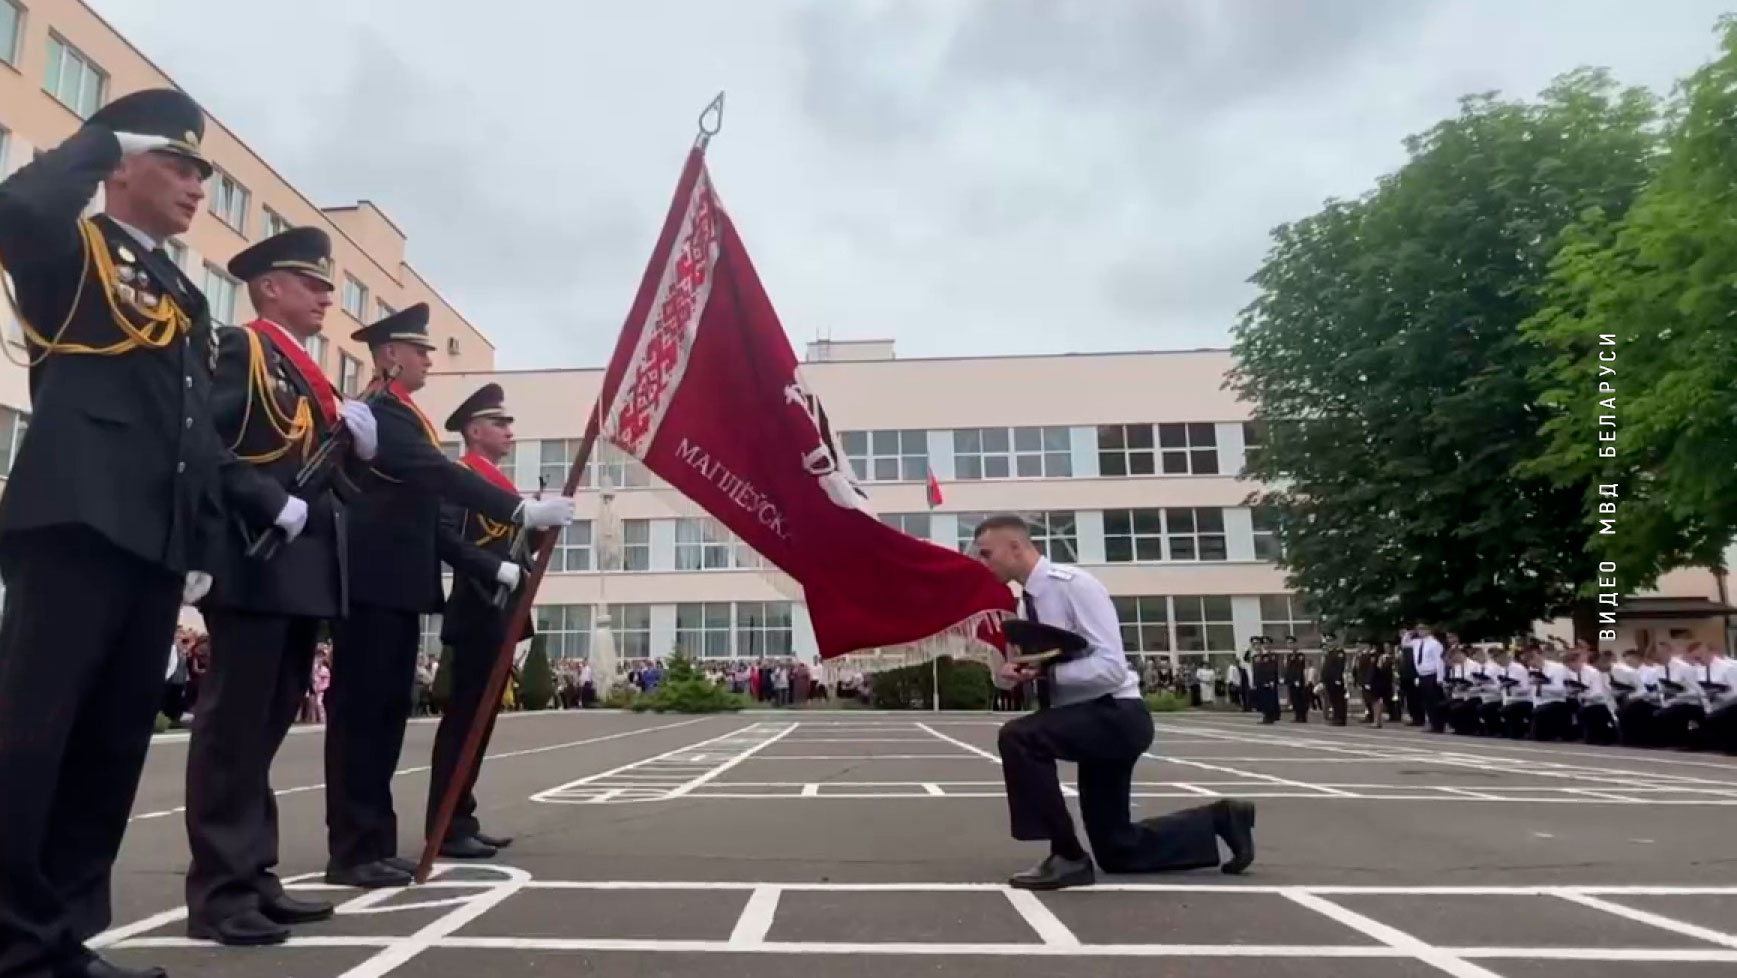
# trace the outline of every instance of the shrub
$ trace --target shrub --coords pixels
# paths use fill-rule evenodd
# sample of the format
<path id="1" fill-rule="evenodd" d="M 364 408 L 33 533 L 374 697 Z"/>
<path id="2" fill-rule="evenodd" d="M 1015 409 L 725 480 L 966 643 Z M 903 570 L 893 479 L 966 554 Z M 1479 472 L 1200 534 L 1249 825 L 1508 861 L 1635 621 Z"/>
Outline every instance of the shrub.
<path id="1" fill-rule="evenodd" d="M 1154 713 L 1175 712 L 1186 710 L 1190 708 L 1190 703 L 1187 697 L 1171 692 L 1166 691 L 1146 694 L 1144 699 L 1149 710 Z"/>
<path id="2" fill-rule="evenodd" d="M 981 663 L 942 657 L 933 664 L 925 663 L 876 673 L 873 678 L 871 695 L 873 708 L 888 710 L 930 710 L 933 705 L 935 682 L 940 681 L 941 710 L 986 711 L 993 701 L 992 685 L 987 667 Z"/>
<path id="3" fill-rule="evenodd" d="M 556 691 L 555 679 L 546 653 L 544 635 L 533 637 L 530 649 L 521 671 L 518 692 L 518 703 L 522 710 L 546 710 L 554 700 Z"/>
<path id="4" fill-rule="evenodd" d="M 600 705 L 605 708 L 612 709 L 630 709 L 635 708 L 636 702 L 639 698 L 637 688 L 625 681 L 612 687 Z"/>
<path id="5" fill-rule="evenodd" d="M 698 714 L 739 711 L 751 705 L 746 697 L 729 691 L 698 671 L 690 655 L 678 650 L 670 659 L 663 681 L 651 693 L 634 698 L 629 708 L 636 712 L 644 712 Z"/>

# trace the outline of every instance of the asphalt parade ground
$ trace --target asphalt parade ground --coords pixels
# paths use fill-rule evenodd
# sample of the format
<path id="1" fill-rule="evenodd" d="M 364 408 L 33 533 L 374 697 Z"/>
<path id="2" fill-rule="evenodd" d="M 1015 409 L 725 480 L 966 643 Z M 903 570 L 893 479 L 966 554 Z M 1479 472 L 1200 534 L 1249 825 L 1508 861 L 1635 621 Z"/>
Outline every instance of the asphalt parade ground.
<path id="1" fill-rule="evenodd" d="M 577 712 L 509 716 L 499 724 L 478 791 L 485 831 L 517 837 L 494 861 L 442 865 L 424 887 L 367 892 L 326 887 L 321 731 L 293 732 L 273 773 L 283 827 L 281 872 L 295 891 L 338 903 L 334 920 L 297 928 L 290 944 L 264 949 L 225 948 L 186 939 L 181 880 L 188 859 L 182 813 L 185 735 L 155 742 L 115 878 L 115 926 L 96 941 L 117 963 L 165 966 L 173 978 L 459 978 L 543 975 L 743 976 L 951 974 L 1003 978 L 1139 974 L 1335 978 L 1443 975 L 1578 978 L 1737 974 L 1737 757 L 1431 735 L 1414 729 L 1260 723 L 1247 713 L 1161 715 L 1156 743 L 1135 774 L 1135 818 L 1235 796 L 1257 803 L 1257 862 L 1240 878 L 1210 870 L 1150 877 L 1101 877 L 1095 888 L 1036 895 L 1005 888 L 1005 877 L 1041 859 L 1044 847 L 1010 841 L 995 746 L 998 716 L 805 711 L 702 718 Z M 395 784 L 403 856 L 419 855 L 432 724 L 412 725 Z"/>

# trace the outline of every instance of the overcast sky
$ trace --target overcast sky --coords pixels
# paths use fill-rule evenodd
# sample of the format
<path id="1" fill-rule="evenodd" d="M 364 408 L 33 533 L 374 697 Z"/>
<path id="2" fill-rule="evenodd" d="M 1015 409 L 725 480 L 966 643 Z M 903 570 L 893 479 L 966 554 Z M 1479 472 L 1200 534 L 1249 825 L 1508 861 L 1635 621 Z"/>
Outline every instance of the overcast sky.
<path id="1" fill-rule="evenodd" d="M 1606 0 L 1080 0 L 758 0 L 594 3 L 583 0 L 297 0 L 92 0 L 94 7 L 318 204 L 375 200 L 409 236 L 409 260 L 496 343 L 501 368 L 598 365 L 608 355 L 650 251 L 699 111 L 719 88 L 729 92 L 724 129 L 709 151 L 711 171 L 793 341 L 894 337 L 901 357 L 1223 347 L 1274 225 L 1312 213 L 1326 197 L 1358 195 L 1402 160 L 1401 139 L 1452 113 L 1459 95 L 1489 89 L 1532 95 L 1558 73 L 1589 63 L 1660 91 L 1712 55 L 1719 2 Z"/>

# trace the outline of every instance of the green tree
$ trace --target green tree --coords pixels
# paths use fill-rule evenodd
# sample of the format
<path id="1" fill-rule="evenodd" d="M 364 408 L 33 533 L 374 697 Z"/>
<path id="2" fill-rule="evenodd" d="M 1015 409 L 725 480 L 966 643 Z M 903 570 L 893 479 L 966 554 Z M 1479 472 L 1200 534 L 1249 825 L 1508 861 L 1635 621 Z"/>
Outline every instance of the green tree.
<path id="1" fill-rule="evenodd" d="M 1617 565 L 1613 590 L 1632 591 L 1652 587 L 1663 572 L 1682 565 L 1720 567 L 1723 547 L 1737 532 L 1737 419 L 1730 402 L 1737 385 L 1737 347 L 1731 322 L 1737 276 L 1737 125 L 1737 20 L 1720 20 L 1720 55 L 1683 82 L 1674 101 L 1657 175 L 1626 213 L 1588 213 L 1553 265 L 1546 306 L 1526 325 L 1527 333 L 1548 356 L 1533 374 L 1554 414 L 1545 425 L 1548 446 L 1530 469 L 1576 491 L 1581 525 L 1611 524 L 1591 538 L 1594 556 Z M 1614 499 L 1598 487 L 1616 486 Z"/>
<path id="2" fill-rule="evenodd" d="M 556 689 L 555 678 L 545 648 L 545 636 L 539 634 L 532 638 L 531 645 L 521 670 L 518 693 L 520 707 L 525 710 L 545 710 L 554 700 Z"/>
<path id="3" fill-rule="evenodd" d="M 1416 619 L 1447 623 L 1469 639 L 1508 635 L 1565 610 L 1596 568 L 1583 556 L 1589 529 L 1581 520 L 1582 488 L 1515 471 L 1542 451 L 1540 392 L 1527 372 L 1543 355 L 1518 329 L 1541 305 L 1539 291 L 1565 229 L 1589 209 L 1621 214 L 1644 184 L 1655 143 L 1656 100 L 1642 90 L 1620 88 L 1602 71 L 1584 70 L 1561 77 L 1534 102 L 1508 101 L 1489 94 L 1465 98 L 1457 115 L 1406 141 L 1409 160 L 1358 201 L 1329 201 L 1320 213 L 1277 229 L 1270 254 L 1253 279 L 1260 291 L 1233 331 L 1237 366 L 1228 380 L 1267 430 L 1245 473 L 1269 484 L 1253 501 L 1276 508 L 1290 586 L 1306 594 L 1329 624 L 1381 634 Z"/>

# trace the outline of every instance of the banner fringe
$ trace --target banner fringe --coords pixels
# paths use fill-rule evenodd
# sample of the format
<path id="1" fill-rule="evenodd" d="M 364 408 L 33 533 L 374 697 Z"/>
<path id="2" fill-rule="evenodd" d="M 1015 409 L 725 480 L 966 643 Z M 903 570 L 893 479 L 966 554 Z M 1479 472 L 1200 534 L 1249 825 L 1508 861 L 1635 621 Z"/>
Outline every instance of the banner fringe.
<path id="1" fill-rule="evenodd" d="M 985 626 L 993 626 L 998 631 L 1002 621 L 1017 617 L 1013 612 L 999 609 L 991 609 L 976 613 L 957 623 L 927 637 L 899 645 L 846 653 L 823 660 L 823 666 L 833 669 L 843 666 L 866 674 L 924 664 L 943 657 L 981 662 L 993 669 L 1000 650 L 978 636 Z"/>

